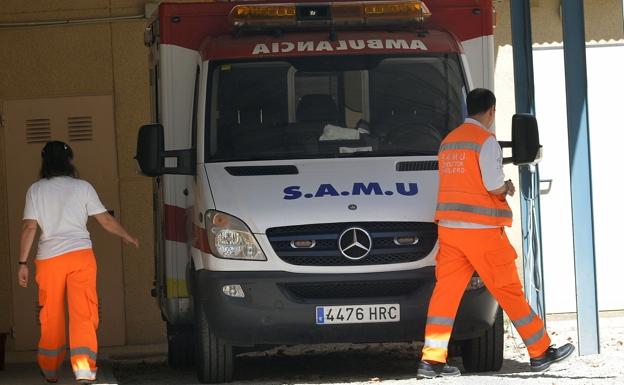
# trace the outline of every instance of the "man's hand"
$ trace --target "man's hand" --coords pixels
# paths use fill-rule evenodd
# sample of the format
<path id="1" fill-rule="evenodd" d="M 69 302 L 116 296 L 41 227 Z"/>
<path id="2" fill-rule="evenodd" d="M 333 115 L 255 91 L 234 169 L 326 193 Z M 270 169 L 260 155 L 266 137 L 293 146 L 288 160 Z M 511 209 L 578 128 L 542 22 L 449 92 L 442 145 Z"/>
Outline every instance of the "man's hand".
<path id="1" fill-rule="evenodd" d="M 492 194 L 495 195 L 504 200 L 506 195 L 514 196 L 515 192 L 515 186 L 514 186 L 512 181 L 510 180 L 506 180 L 503 185 L 495 190 L 488 191 Z"/>
<path id="2" fill-rule="evenodd" d="M 507 189 L 506 193 L 510 196 L 513 196 L 515 193 L 515 187 L 512 181 L 510 180 L 508 180 L 504 182 Z"/>
<path id="3" fill-rule="evenodd" d="M 19 266 L 18 275 L 18 282 L 20 286 L 25 288 L 28 286 L 29 274 L 29 270 L 27 265 L 21 265 Z"/>

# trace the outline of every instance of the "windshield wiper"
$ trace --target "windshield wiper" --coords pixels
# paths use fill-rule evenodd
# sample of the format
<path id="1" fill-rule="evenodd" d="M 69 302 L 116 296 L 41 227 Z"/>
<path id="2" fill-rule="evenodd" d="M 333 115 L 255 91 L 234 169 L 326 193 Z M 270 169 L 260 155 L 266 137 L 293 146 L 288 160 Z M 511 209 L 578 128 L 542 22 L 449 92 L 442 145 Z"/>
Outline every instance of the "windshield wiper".
<path id="1" fill-rule="evenodd" d="M 283 153 L 272 155 L 263 155 L 243 157 L 221 158 L 212 158 L 207 160 L 206 163 L 231 162 L 273 161 L 279 161 L 303 159 L 325 159 L 338 158 L 361 157 L 390 157 L 413 156 L 437 156 L 437 151 L 410 151 L 406 150 L 404 151 L 358 151 L 350 153 L 330 153 L 302 154 L 301 152 Z"/>
<path id="2" fill-rule="evenodd" d="M 300 159 L 311 159 L 318 158 L 318 155 L 302 155 L 301 152 L 295 152 L 293 153 L 283 153 L 272 155 L 263 155 L 243 157 L 221 158 L 211 158 L 207 160 L 207 163 L 228 162 L 239 162 L 262 161 L 278 161 Z"/>
<path id="3" fill-rule="evenodd" d="M 351 153 L 342 153 L 336 154 L 336 157 L 374 157 L 407 156 L 435 156 L 439 153 L 436 151 L 415 151 L 413 150 L 409 151 L 358 151 Z"/>

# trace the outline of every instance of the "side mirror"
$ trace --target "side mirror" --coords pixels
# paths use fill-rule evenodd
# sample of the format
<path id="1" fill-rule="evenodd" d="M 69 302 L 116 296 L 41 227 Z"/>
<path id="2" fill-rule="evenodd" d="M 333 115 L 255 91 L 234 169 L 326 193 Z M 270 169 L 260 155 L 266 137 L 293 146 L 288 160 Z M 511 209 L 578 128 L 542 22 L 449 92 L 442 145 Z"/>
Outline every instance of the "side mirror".
<path id="1" fill-rule="evenodd" d="M 153 177 L 165 174 L 194 175 L 196 166 L 195 161 L 195 153 L 194 149 L 177 150 L 167 151 L 164 150 L 164 129 L 162 125 L 158 124 L 149 124 L 141 127 L 139 131 L 137 145 L 136 159 L 143 174 L 149 176 Z M 165 163 L 176 163 L 172 166 L 166 166 Z"/>
<path id="2" fill-rule="evenodd" d="M 511 147 L 512 151 L 512 158 L 504 158 L 503 163 L 507 164 L 512 163 L 515 165 L 525 165 L 537 163 L 541 160 L 542 154 L 542 147 L 539 142 L 539 135 L 536 117 L 530 114 L 520 113 L 514 115 L 512 119 L 512 142 L 500 142 L 501 147 Z"/>
<path id="3" fill-rule="evenodd" d="M 164 130 L 162 125 L 158 124 L 149 124 L 141 127 L 138 134 L 137 149 L 135 159 L 137 160 L 139 167 L 144 175 L 153 177 L 162 175 L 164 167 L 164 159 L 163 155 L 164 151 Z"/>

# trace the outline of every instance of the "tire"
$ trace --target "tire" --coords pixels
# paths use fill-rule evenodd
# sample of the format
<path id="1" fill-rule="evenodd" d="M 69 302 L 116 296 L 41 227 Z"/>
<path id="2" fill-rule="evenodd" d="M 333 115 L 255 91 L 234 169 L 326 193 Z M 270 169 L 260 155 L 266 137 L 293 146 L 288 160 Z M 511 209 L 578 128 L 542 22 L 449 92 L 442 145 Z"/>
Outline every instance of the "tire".
<path id="1" fill-rule="evenodd" d="M 195 361 L 198 380 L 202 383 L 214 383 L 231 382 L 233 377 L 234 355 L 232 346 L 222 341 L 211 332 L 206 315 L 201 302 L 195 299 L 195 311 L 196 357 Z"/>
<path id="2" fill-rule="evenodd" d="M 502 310 L 499 306 L 494 325 L 489 329 L 480 337 L 469 340 L 463 341 L 461 347 L 461 353 L 464 367 L 467 372 L 488 372 L 500 370 L 503 361 L 504 341 L 504 327 Z"/>
<path id="3" fill-rule="evenodd" d="M 180 326 L 167 323 L 168 358 L 168 365 L 173 368 L 178 368 L 192 365 L 194 361 L 194 352 L 193 329 L 191 325 L 186 325 Z"/>

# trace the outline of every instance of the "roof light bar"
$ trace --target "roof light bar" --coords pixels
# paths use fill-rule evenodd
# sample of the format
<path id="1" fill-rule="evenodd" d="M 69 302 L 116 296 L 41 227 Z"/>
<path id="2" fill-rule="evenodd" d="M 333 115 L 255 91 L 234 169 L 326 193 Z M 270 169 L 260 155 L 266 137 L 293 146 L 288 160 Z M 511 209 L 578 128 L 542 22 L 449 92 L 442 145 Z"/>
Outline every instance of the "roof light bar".
<path id="1" fill-rule="evenodd" d="M 394 1 L 369 1 L 340 3 L 306 4 L 287 3 L 283 4 L 263 4 L 237 5 L 230 12 L 230 22 L 237 28 L 257 29 L 280 28 L 290 29 L 297 27 L 301 28 L 327 26 L 343 27 L 356 26 L 381 26 L 415 24 L 423 23 L 432 14 L 422 0 L 396 0 Z"/>

